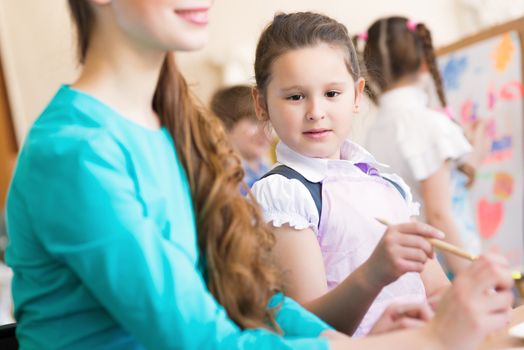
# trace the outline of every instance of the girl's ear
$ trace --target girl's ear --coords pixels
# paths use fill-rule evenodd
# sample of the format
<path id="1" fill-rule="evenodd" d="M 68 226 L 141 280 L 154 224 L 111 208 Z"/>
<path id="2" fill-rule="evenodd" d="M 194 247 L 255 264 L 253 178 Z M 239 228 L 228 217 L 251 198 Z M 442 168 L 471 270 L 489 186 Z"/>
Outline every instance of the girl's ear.
<path id="1" fill-rule="evenodd" d="M 355 100 L 353 112 L 356 113 L 360 112 L 359 111 L 360 105 L 365 86 L 365 81 L 363 77 L 359 78 L 355 84 Z"/>
<path id="2" fill-rule="evenodd" d="M 268 120 L 269 118 L 267 111 L 267 107 L 264 96 L 263 95 L 255 86 L 252 90 L 252 95 L 254 102 L 255 106 L 255 110 L 257 118 L 259 121 L 264 122 Z"/>

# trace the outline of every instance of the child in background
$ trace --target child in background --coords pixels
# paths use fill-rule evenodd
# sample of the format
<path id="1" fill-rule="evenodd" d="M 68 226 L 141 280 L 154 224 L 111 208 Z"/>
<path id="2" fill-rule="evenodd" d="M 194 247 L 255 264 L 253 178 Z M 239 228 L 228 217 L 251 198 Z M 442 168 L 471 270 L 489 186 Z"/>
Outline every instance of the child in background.
<path id="1" fill-rule="evenodd" d="M 427 299 L 448 286 L 449 282 L 433 257 L 432 247 L 425 238 L 432 237 L 444 238 L 441 233 L 420 223 L 408 222 L 418 210 L 405 183 L 397 176 L 379 173 L 376 168 L 379 164 L 372 155 L 360 146 L 348 140 L 352 119 L 358 111 L 365 82 L 361 77 L 356 53 L 345 26 L 328 17 L 310 13 L 299 13 L 287 15 L 278 15 L 262 34 L 257 47 L 255 66 L 257 113 L 260 119 L 271 124 L 281 141 L 277 147 L 277 161 L 281 164 L 253 186 L 253 194 L 262 207 L 265 219 L 275 227 L 277 242 L 275 253 L 278 265 L 286 273 L 285 292 L 339 330 L 358 336 L 366 336 L 387 306 L 395 302 L 426 303 Z M 406 223 L 386 228 L 375 219 L 382 218 L 394 223 Z"/>
<path id="2" fill-rule="evenodd" d="M 252 95 L 252 88 L 246 85 L 238 85 L 236 86 L 226 87 L 216 91 L 211 100 L 210 106 L 212 111 L 223 123 L 232 145 L 240 155 L 245 173 L 244 180 L 249 188 L 257 180 L 269 170 L 267 158 L 269 154 L 270 140 L 268 136 L 257 120 Z"/>
<path id="3" fill-rule="evenodd" d="M 462 192 L 462 200 L 455 196 L 455 205 L 452 201 L 453 185 L 457 190 L 463 187 L 475 175 L 464 161 L 461 167 L 457 167 L 457 161 L 465 160 L 471 148 L 460 127 L 443 114 L 427 107 L 428 97 L 419 85 L 419 81 L 429 72 L 433 79 L 442 108 L 446 107 L 446 102 L 440 74 L 437 67 L 430 32 L 423 23 L 416 23 L 400 16 L 381 19 L 372 24 L 365 36 L 366 40 L 363 57 L 367 70 L 372 98 L 378 103 L 379 108 L 375 123 L 369 130 L 365 145 L 378 159 L 390 165 L 392 170 L 403 178 L 413 191 L 415 200 L 423 203 L 423 210 L 421 219 L 446 233 L 446 240 L 450 243 L 470 250 L 474 255 L 480 252 L 480 238 L 467 222 L 472 219 L 464 206 L 466 200 Z M 458 272 L 469 263 L 465 260 L 444 252 L 445 261 L 452 273 Z M 454 218 L 453 205 L 467 216 Z M 462 235 L 456 220 L 464 220 Z M 451 179 L 452 171 L 456 174 L 454 184 Z"/>

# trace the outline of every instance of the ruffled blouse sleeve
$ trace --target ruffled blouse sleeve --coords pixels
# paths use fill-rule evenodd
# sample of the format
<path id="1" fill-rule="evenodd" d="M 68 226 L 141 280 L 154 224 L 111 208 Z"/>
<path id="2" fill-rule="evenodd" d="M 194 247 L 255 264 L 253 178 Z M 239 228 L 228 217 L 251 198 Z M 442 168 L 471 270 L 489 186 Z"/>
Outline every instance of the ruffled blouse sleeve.
<path id="1" fill-rule="evenodd" d="M 310 228 L 317 234 L 317 230 L 319 221 L 319 215 L 314 201 L 308 189 L 298 180 L 294 179 L 290 179 L 278 174 L 274 174 L 258 181 L 254 184 L 251 190 L 262 209 L 265 221 L 272 224 L 275 228 L 286 224 L 298 230 Z"/>
<path id="2" fill-rule="evenodd" d="M 414 116 L 409 116 L 403 120 L 399 126 L 397 135 L 401 150 L 415 179 L 419 181 L 426 179 L 438 170 L 446 160 L 455 160 L 461 158 L 471 151 L 471 146 L 466 139 L 460 127 L 454 123 L 441 113 L 429 110 L 419 111 L 424 115 Z"/>

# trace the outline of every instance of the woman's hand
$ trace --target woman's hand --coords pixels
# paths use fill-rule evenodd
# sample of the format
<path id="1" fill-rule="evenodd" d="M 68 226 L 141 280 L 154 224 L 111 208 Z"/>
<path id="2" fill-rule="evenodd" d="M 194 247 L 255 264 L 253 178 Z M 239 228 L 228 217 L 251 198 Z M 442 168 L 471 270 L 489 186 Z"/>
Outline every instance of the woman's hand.
<path id="1" fill-rule="evenodd" d="M 505 259 L 495 254 L 486 254 L 476 260 L 455 278 L 453 284 L 440 302 L 435 317 L 430 323 L 430 328 L 440 339 L 445 341 L 446 348 L 463 350 L 476 349 L 485 336 L 491 332 L 498 330 L 506 326 L 510 320 L 510 315 L 513 299 L 512 289 L 513 281 Z"/>
<path id="2" fill-rule="evenodd" d="M 427 304 L 391 304 L 384 312 L 368 334 L 373 335 L 404 329 L 418 328 L 426 324 L 433 316 L 433 312 Z"/>
<path id="3" fill-rule="evenodd" d="M 425 264 L 428 259 L 433 257 L 433 247 L 426 238 L 431 238 L 444 239 L 444 234 L 436 229 L 426 224 L 418 222 L 410 222 L 401 224 L 388 226 L 387 230 L 370 257 L 365 263 L 367 274 L 371 283 L 377 286 L 383 287 L 391 283 L 407 272 L 422 272 Z"/>

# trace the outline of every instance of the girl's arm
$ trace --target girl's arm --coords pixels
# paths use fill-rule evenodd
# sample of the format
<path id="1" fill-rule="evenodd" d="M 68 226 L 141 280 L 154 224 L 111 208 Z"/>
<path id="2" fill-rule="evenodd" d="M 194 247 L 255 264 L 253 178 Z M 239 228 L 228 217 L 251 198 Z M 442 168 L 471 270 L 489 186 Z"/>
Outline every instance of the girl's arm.
<path id="1" fill-rule="evenodd" d="M 308 309 L 341 332 L 351 335 L 361 321 L 371 304 L 383 287 L 394 281 L 403 274 L 410 271 L 421 272 L 427 259 L 432 255 L 431 245 L 422 237 L 439 237 L 439 233 L 424 224 L 414 222 L 410 223 L 390 226 L 368 260 L 358 268 L 336 287 L 328 291 L 323 259 L 317 239 L 311 229 L 296 230 L 287 225 L 275 229 L 277 241 L 274 251 L 277 264 L 284 275 L 284 287 L 286 294 L 300 302 Z"/>
<path id="2" fill-rule="evenodd" d="M 426 218 L 428 223 L 446 234 L 445 241 L 450 243 L 459 247 L 464 247 L 460 236 L 459 229 L 453 217 L 452 209 L 451 196 L 450 171 L 448 162 L 444 162 L 440 168 L 433 174 L 420 182 L 421 190 Z M 469 265 L 469 261 L 446 252 L 443 252 L 445 259 L 453 273 L 457 273 Z"/>
<path id="3" fill-rule="evenodd" d="M 381 290 L 383 286 L 371 284 L 368 279 L 369 274 L 365 272 L 365 265 L 358 269 L 347 278 L 337 287 L 328 292 L 325 268 L 317 238 L 311 229 L 296 230 L 287 225 L 275 229 L 277 241 L 274 252 L 277 264 L 283 274 L 285 294 L 296 300 L 309 310 L 341 332 L 351 335 L 357 327 L 375 298 Z"/>

